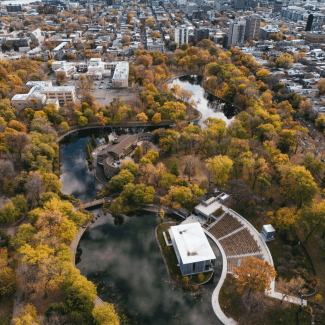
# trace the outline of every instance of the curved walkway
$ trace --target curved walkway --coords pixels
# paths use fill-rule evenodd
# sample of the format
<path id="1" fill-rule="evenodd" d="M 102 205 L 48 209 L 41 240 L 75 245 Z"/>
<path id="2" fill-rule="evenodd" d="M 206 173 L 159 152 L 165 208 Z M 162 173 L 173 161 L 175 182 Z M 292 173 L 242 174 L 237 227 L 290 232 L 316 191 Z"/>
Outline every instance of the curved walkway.
<path id="1" fill-rule="evenodd" d="M 232 267 L 236 265 L 227 262 L 233 259 L 242 259 L 250 255 L 261 255 L 263 260 L 268 262 L 270 265 L 274 266 L 272 255 L 266 243 L 263 239 L 261 235 L 252 224 L 239 214 L 233 210 L 222 206 L 222 207 L 225 212 L 208 230 L 203 227 L 204 232 L 213 240 L 221 252 L 223 263 L 222 273 L 219 281 L 212 295 L 212 306 L 215 313 L 219 320 L 224 324 L 238 324 L 235 320 L 227 317 L 223 312 L 219 304 L 219 294 L 226 277 L 227 273 L 232 273 Z M 231 255 L 231 251 L 229 245 L 237 245 L 232 242 L 224 242 L 224 239 L 233 236 L 240 231 L 238 229 L 247 229 L 250 235 L 259 247 L 259 251 L 255 253 L 245 253 L 234 256 Z M 223 225 L 218 226 L 218 222 L 224 218 L 227 214 L 236 219 L 240 222 L 240 228 L 234 230 L 229 228 L 229 232 L 225 235 L 217 232 L 212 228 L 217 228 L 221 229 Z M 271 290 L 266 294 L 270 297 L 278 299 L 282 299 L 291 303 L 301 304 L 301 299 L 297 297 L 288 296 L 283 299 L 283 295 L 279 292 L 275 292 L 275 279 L 271 283 Z M 303 305 L 307 305 L 307 300 L 302 300 Z M 216 235 L 220 239 L 218 240 L 215 236 Z M 226 244 L 225 248 L 221 245 Z M 218 241 L 221 240 L 223 244 Z M 238 227 L 238 223 L 237 225 L 234 227 Z"/>
<path id="2" fill-rule="evenodd" d="M 211 300 L 212 306 L 213 309 L 217 317 L 223 324 L 228 325 L 233 325 L 237 324 L 237 322 L 231 318 L 228 318 L 223 312 L 219 304 L 219 293 L 227 275 L 227 260 L 225 252 L 223 248 L 217 239 L 210 233 L 206 229 L 202 228 L 206 235 L 210 237 L 218 247 L 221 253 L 223 263 L 221 276 L 219 281 L 216 287 L 213 292 Z"/>

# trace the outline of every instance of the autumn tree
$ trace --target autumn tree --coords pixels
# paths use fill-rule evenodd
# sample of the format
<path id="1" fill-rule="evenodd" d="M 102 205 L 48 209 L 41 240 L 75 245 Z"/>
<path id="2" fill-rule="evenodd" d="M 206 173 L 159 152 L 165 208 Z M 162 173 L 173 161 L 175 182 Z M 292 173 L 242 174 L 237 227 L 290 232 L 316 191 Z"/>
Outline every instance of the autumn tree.
<path id="1" fill-rule="evenodd" d="M 170 173 L 176 176 L 176 177 L 179 176 L 179 163 L 177 158 L 176 157 L 174 158 L 173 159 L 170 166 Z"/>
<path id="2" fill-rule="evenodd" d="M 96 325 L 119 325 L 120 323 L 119 317 L 115 311 L 114 307 L 113 305 L 106 302 L 102 303 L 104 304 L 100 304 L 94 307 L 92 314 L 94 318 Z"/>
<path id="3" fill-rule="evenodd" d="M 152 117 L 152 121 L 156 124 L 160 123 L 161 121 L 161 114 L 159 113 L 154 113 L 156 114 Z"/>
<path id="4" fill-rule="evenodd" d="M 236 277 L 237 287 L 238 292 L 242 293 L 244 289 L 248 289 L 250 293 L 251 292 L 263 292 L 271 289 L 271 283 L 274 279 L 276 275 L 276 271 L 274 270 L 273 266 L 266 261 L 262 261 L 251 256 L 247 258 L 243 259 L 241 265 L 238 267 L 233 268 L 233 273 Z"/>
<path id="5" fill-rule="evenodd" d="M 124 169 L 120 171 L 119 174 L 111 178 L 110 182 L 109 183 L 109 188 L 111 192 L 117 192 L 122 191 L 124 186 L 129 183 L 133 183 L 135 178 L 134 177 L 132 173 L 128 170 L 126 169 Z"/>
<path id="6" fill-rule="evenodd" d="M 288 199 L 293 199 L 297 203 L 299 208 L 304 204 L 310 202 L 313 198 L 319 191 L 317 185 L 314 180 L 310 172 L 302 166 L 296 166 L 292 165 L 287 167 L 282 170 L 283 177 L 280 183 L 280 191 L 283 196 Z"/>
<path id="7" fill-rule="evenodd" d="M 312 203 L 310 206 L 305 205 L 303 208 L 299 210 L 298 215 L 299 216 L 298 223 L 300 228 L 303 232 L 305 236 L 305 243 L 307 243 L 310 237 L 320 229 L 323 233 L 322 237 L 325 238 L 325 199 L 318 203 L 314 199 Z"/>
<path id="8" fill-rule="evenodd" d="M 142 149 L 141 146 L 138 145 L 134 153 L 134 158 L 138 161 L 140 161 L 143 155 Z"/>
<path id="9" fill-rule="evenodd" d="M 291 233 L 293 232 L 296 226 L 298 217 L 297 213 L 295 208 L 291 208 L 286 207 L 279 209 L 276 213 L 272 212 L 269 212 L 268 215 L 270 216 L 271 222 L 274 226 L 275 228 L 280 234 Z"/>
<path id="10" fill-rule="evenodd" d="M 207 161 L 206 168 L 207 166 L 208 171 L 212 173 L 216 184 L 220 185 L 226 182 L 227 182 L 229 173 L 231 168 L 233 164 L 232 160 L 228 157 L 226 156 L 218 155 L 213 158 L 209 158 Z"/>
<path id="11" fill-rule="evenodd" d="M 66 73 L 62 71 L 60 71 L 56 73 L 56 77 L 58 81 L 63 82 L 66 80 Z"/>
<path id="12" fill-rule="evenodd" d="M 292 66 L 293 64 L 293 58 L 290 54 L 286 53 L 285 53 L 281 55 L 277 58 L 277 59 L 275 63 L 277 67 L 281 68 L 285 68 L 286 69 Z"/>
<path id="13" fill-rule="evenodd" d="M 13 269 L 8 266 L 8 257 L 7 250 L 6 248 L 2 248 L 1 250 L 0 248 L 0 293 L 1 297 L 10 296 L 16 292 L 18 288 L 18 277 L 16 273 Z"/>

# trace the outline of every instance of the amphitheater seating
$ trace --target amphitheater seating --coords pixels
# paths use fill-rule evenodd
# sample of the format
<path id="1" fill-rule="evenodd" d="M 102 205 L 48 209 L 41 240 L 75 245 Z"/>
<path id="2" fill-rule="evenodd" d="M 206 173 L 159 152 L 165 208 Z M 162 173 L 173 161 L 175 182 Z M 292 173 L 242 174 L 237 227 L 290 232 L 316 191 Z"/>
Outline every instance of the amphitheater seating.
<path id="1" fill-rule="evenodd" d="M 260 250 L 260 249 L 256 242 L 254 238 L 246 228 L 245 228 L 230 236 L 220 240 L 220 243 L 224 249 L 227 256 L 228 256 L 253 253 L 261 251 Z"/>
<path id="2" fill-rule="evenodd" d="M 221 238 L 226 235 L 243 226 L 242 225 L 236 218 L 235 219 L 232 215 L 228 213 L 222 217 L 216 224 L 212 226 L 209 230 L 217 239 Z"/>
<path id="3" fill-rule="evenodd" d="M 242 263 L 244 259 L 248 257 L 237 257 L 235 258 L 227 258 L 227 272 L 232 272 L 234 267 L 238 267 L 239 266 L 238 263 L 240 259 Z M 253 255 L 255 259 L 263 260 L 263 255 L 261 254 L 256 254 L 258 255 Z"/>

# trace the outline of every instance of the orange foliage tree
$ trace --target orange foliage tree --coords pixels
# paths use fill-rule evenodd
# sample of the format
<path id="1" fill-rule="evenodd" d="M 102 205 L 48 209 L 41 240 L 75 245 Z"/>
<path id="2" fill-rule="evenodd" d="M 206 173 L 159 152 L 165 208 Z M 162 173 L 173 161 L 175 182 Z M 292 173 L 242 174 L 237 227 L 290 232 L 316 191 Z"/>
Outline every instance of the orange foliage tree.
<path id="1" fill-rule="evenodd" d="M 272 280 L 276 277 L 276 272 L 273 266 L 266 261 L 262 261 L 257 259 L 252 256 L 250 256 L 243 260 L 241 265 L 237 268 L 233 268 L 233 273 L 237 278 L 237 290 L 241 293 L 245 289 L 255 292 L 261 292 L 271 289 L 270 285 Z"/>

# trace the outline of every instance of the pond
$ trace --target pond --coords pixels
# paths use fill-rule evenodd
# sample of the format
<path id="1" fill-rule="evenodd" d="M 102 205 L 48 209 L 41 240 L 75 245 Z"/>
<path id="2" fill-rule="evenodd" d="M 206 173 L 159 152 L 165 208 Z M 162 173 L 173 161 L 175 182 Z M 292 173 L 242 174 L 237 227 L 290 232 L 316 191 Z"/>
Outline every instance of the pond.
<path id="1" fill-rule="evenodd" d="M 212 310 L 211 297 L 222 270 L 222 257 L 217 247 L 211 240 L 211 245 L 217 257 L 217 269 L 213 284 L 204 285 L 202 293 L 194 294 L 175 287 L 170 282 L 162 256 L 155 237 L 155 229 L 157 225 L 156 215 L 151 213 L 145 213 L 123 217 L 115 218 L 109 215 L 103 215 L 100 210 L 93 210 L 95 215 L 102 215 L 88 229 L 81 240 L 78 249 L 77 267 L 84 276 L 98 284 L 98 294 L 103 300 L 116 304 L 130 320 L 130 324 L 153 324 L 157 325 L 192 324 L 221 324 Z"/>
<path id="2" fill-rule="evenodd" d="M 158 127 L 151 127 L 142 127 L 122 128 L 106 127 L 96 128 L 88 130 L 78 131 L 66 137 L 60 144 L 60 151 L 61 173 L 60 179 L 63 185 L 62 189 L 62 193 L 69 195 L 73 195 L 78 199 L 87 202 L 95 199 L 98 191 L 103 185 L 96 180 L 95 175 L 95 170 L 88 167 L 85 150 L 85 144 L 88 139 L 90 140 L 93 133 L 99 143 L 104 143 L 104 132 L 110 134 L 114 131 L 118 135 L 126 133 L 134 134 L 141 132 L 152 131 Z M 199 122 L 199 125 L 204 126 L 203 121 L 209 117 L 215 117 L 220 118 L 229 123 L 239 111 L 234 106 L 221 100 L 205 91 L 202 86 L 203 77 L 198 75 L 180 77 L 173 80 L 172 84 L 178 83 L 184 89 L 192 93 L 198 109 L 202 114 L 202 118 Z"/>
<path id="3" fill-rule="evenodd" d="M 231 104 L 226 102 L 211 94 L 205 91 L 203 87 L 203 75 L 189 75 L 173 79 L 172 84 L 178 84 L 182 88 L 191 93 L 196 104 L 197 109 L 202 113 L 202 118 L 199 122 L 199 125 L 204 126 L 203 122 L 206 118 L 210 117 L 215 118 L 219 118 L 223 120 L 228 124 L 239 112 L 237 108 Z"/>
<path id="4" fill-rule="evenodd" d="M 61 192 L 67 195 L 74 195 L 75 199 L 79 199 L 84 202 L 88 202 L 96 199 L 99 189 L 105 186 L 95 179 L 95 169 L 89 168 L 86 158 L 85 147 L 87 140 L 91 141 L 92 134 L 94 134 L 98 144 L 105 143 L 104 135 L 106 131 L 109 135 L 109 137 L 113 137 L 113 133 L 118 135 L 127 133 L 134 134 L 142 132 L 150 132 L 157 128 L 155 127 L 143 127 L 121 128 L 102 127 L 85 130 L 77 131 L 65 137 L 60 143 L 60 180 L 63 186 L 62 187 Z"/>
<path id="5" fill-rule="evenodd" d="M 89 279 L 99 283 L 98 292 L 104 301 L 115 302 L 136 324 L 221 324 L 212 310 L 211 297 L 220 275 L 222 264 L 220 253 L 214 243 L 210 242 L 219 260 L 219 267 L 214 277 L 214 283 L 204 286 L 203 292 L 197 295 L 174 287 L 169 281 L 168 274 L 155 238 L 156 218 L 154 214 L 147 213 L 121 218 L 114 218 L 108 215 L 104 216 L 100 210 L 94 210 L 95 215 L 102 215 L 85 233 L 80 242 L 78 249 L 77 268 Z M 62 193 L 69 195 L 73 195 L 84 202 L 88 202 L 96 198 L 97 193 L 103 185 L 96 180 L 94 169 L 89 168 L 86 158 L 85 143 L 94 133 L 97 143 L 104 143 L 104 132 L 112 136 L 114 131 L 118 135 L 126 133 L 135 134 L 141 132 L 153 131 L 157 127 L 142 127 L 124 128 L 102 127 L 87 130 L 77 131 L 64 138 L 60 143 L 60 153 Z M 199 122 L 200 126 L 207 117 L 218 117 L 229 123 L 238 112 L 231 104 L 224 103 L 219 99 L 205 91 L 202 87 L 202 76 L 186 76 L 173 80 L 173 83 L 179 83 L 181 87 L 193 93 L 194 99 L 203 116 Z"/>

